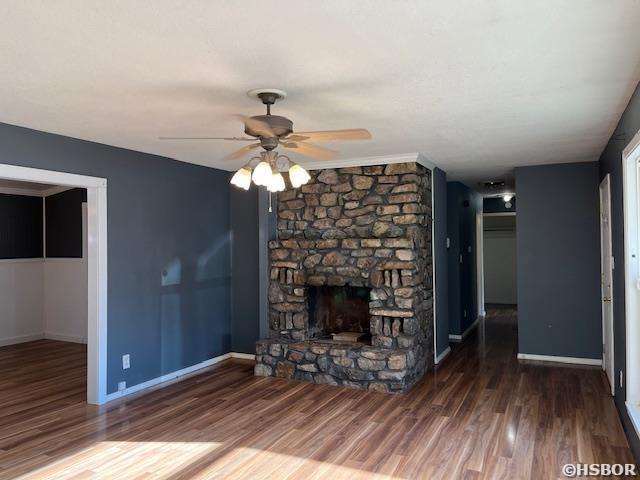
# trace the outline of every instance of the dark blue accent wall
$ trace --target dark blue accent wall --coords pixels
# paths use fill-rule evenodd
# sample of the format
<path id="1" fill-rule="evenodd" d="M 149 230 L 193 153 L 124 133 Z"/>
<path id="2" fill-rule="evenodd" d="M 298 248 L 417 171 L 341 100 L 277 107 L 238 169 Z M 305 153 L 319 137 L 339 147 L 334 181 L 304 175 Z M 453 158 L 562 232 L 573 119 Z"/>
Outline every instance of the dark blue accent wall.
<path id="1" fill-rule="evenodd" d="M 446 173 L 439 168 L 435 168 L 433 172 L 433 189 L 434 203 L 433 207 L 434 227 L 434 249 L 435 271 L 435 305 L 436 327 L 436 356 L 442 353 L 449 347 L 449 304 L 448 255 L 446 242 L 447 236 L 447 186 Z"/>
<path id="2" fill-rule="evenodd" d="M 640 85 L 633 95 L 613 134 L 600 158 L 600 180 L 610 173 L 611 186 L 612 238 L 614 259 L 619 260 L 616 264 L 621 265 L 624 258 L 623 188 L 622 153 L 630 141 L 640 130 Z M 616 268 L 613 273 L 614 307 L 614 366 L 616 372 L 623 371 L 626 379 L 625 292 L 624 268 Z M 625 404 L 626 396 L 626 385 L 621 386 L 616 381 L 615 401 L 620 414 L 635 457 L 640 463 L 640 441 L 628 416 Z"/>
<path id="3" fill-rule="evenodd" d="M 0 163 L 18 165 L 102 177 L 108 179 L 108 340 L 107 391 L 117 391 L 117 382 L 122 380 L 131 386 L 229 352 L 231 345 L 230 304 L 230 281 L 231 269 L 229 202 L 229 173 L 161 157 L 4 124 L 0 124 Z M 121 355 L 130 353 L 131 369 L 122 370 Z"/>
<path id="4" fill-rule="evenodd" d="M 482 212 L 482 197 L 460 182 L 447 182 L 447 228 L 450 245 L 448 252 L 448 264 L 449 320 L 449 333 L 455 335 L 462 335 L 476 319 L 478 310 L 476 292 L 476 213 Z"/>
<path id="5" fill-rule="evenodd" d="M 235 187 L 230 187 L 230 201 L 232 241 L 232 322 L 231 326 L 232 338 L 232 351 L 251 354 L 255 353 L 255 343 L 260 337 L 259 289 L 261 289 L 259 265 L 259 206 L 258 189 L 253 184 L 249 192 Z"/>
<path id="6" fill-rule="evenodd" d="M 87 190 L 82 188 L 74 188 L 45 198 L 45 217 L 46 233 L 45 240 L 46 246 L 45 253 L 47 258 L 82 258 L 83 252 L 83 241 L 82 204 L 87 201 Z"/>
<path id="7" fill-rule="evenodd" d="M 510 208 L 506 208 L 504 200 L 500 197 L 489 197 L 483 199 L 483 213 L 516 213 L 516 197 L 512 198 L 510 202 L 513 206 Z"/>
<path id="8" fill-rule="evenodd" d="M 517 231 L 518 327 L 520 353 L 597 359 L 602 358 L 600 287 L 600 271 L 598 166 L 596 162 L 516 168 L 515 172 L 518 201 Z"/>
<path id="9" fill-rule="evenodd" d="M 0 259 L 39 258 L 43 256 L 43 203 L 41 197 L 18 195 L 0 194 Z"/>

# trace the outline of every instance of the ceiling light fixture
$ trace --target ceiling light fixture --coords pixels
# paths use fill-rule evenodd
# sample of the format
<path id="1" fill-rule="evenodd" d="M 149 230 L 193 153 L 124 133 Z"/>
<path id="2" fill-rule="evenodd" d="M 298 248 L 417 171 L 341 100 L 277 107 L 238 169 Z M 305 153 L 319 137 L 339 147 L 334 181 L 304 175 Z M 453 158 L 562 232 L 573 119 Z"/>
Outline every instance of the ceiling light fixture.
<path id="1" fill-rule="evenodd" d="M 509 203 L 512 200 L 513 196 L 512 194 L 504 194 L 502 198 L 505 203 Z"/>
<path id="2" fill-rule="evenodd" d="M 238 170 L 233 176 L 230 183 L 236 186 L 245 190 L 248 190 L 250 187 L 252 177 L 250 168 L 245 166 Z"/>
<path id="3" fill-rule="evenodd" d="M 289 169 L 289 178 L 291 183 L 294 188 L 297 188 L 306 183 L 310 180 L 310 176 L 308 172 L 304 168 L 297 164 L 293 164 Z"/>
<path id="4" fill-rule="evenodd" d="M 287 156 L 278 154 L 278 152 L 272 150 L 270 151 L 261 152 L 260 156 L 253 157 L 248 164 L 239 169 L 232 177 L 230 183 L 240 188 L 248 190 L 252 181 L 259 186 L 265 186 L 269 192 L 278 192 L 286 189 L 286 185 L 285 180 L 281 172 L 288 170 L 291 184 L 293 188 L 297 188 L 309 181 L 311 177 L 307 171 L 301 166 L 291 161 Z"/>
<path id="5" fill-rule="evenodd" d="M 272 176 L 268 185 L 267 186 L 267 190 L 271 192 L 275 192 L 284 191 L 286 187 L 284 179 L 281 173 L 277 172 L 272 175 Z"/>
<path id="6" fill-rule="evenodd" d="M 255 168 L 253 172 L 252 179 L 255 184 L 259 186 L 267 186 L 272 176 L 272 170 L 270 165 L 268 161 L 262 160 Z"/>

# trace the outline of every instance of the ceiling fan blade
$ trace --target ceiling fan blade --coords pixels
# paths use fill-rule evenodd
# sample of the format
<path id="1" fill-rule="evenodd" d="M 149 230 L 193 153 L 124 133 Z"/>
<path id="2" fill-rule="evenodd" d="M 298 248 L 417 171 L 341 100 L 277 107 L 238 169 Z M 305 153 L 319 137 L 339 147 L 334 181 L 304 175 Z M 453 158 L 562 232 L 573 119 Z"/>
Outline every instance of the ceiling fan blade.
<path id="1" fill-rule="evenodd" d="M 255 138 L 249 137 L 171 137 L 163 136 L 161 137 L 157 137 L 161 140 L 219 140 L 240 141 L 255 141 Z"/>
<path id="2" fill-rule="evenodd" d="M 282 142 L 281 144 L 283 148 L 291 150 L 305 156 L 320 160 L 329 160 L 335 158 L 338 152 L 309 143 L 299 142 Z"/>
<path id="3" fill-rule="evenodd" d="M 254 144 L 248 145 L 239 149 L 224 157 L 224 160 L 235 160 L 240 158 L 248 154 L 254 149 L 260 147 L 260 143 L 258 143 Z"/>
<path id="4" fill-rule="evenodd" d="M 242 115 L 237 115 L 249 129 L 256 133 L 262 137 L 269 138 L 276 137 L 276 135 L 271 128 L 267 123 L 259 120 L 254 119 L 250 117 Z"/>
<path id="5" fill-rule="evenodd" d="M 316 142 L 350 140 L 364 140 L 372 138 L 370 132 L 365 129 L 347 129 L 343 130 L 316 131 L 306 132 L 295 132 L 288 136 L 286 140 L 295 141 L 312 141 Z"/>

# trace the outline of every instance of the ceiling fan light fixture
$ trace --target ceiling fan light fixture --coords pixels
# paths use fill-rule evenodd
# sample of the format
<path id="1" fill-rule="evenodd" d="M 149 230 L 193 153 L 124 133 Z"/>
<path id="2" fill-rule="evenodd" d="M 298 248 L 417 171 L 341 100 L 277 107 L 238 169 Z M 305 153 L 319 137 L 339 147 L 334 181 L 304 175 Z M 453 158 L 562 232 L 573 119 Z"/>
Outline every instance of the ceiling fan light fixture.
<path id="1" fill-rule="evenodd" d="M 232 184 L 236 186 L 245 190 L 249 190 L 251 183 L 252 177 L 250 168 L 242 167 L 234 174 L 230 182 Z"/>
<path id="2" fill-rule="evenodd" d="M 272 176 L 267 186 L 267 190 L 271 192 L 277 192 L 284 191 L 286 187 L 284 179 L 281 173 L 277 172 L 272 175 Z"/>
<path id="3" fill-rule="evenodd" d="M 271 180 L 273 173 L 270 164 L 266 161 L 263 160 L 256 166 L 253 172 L 252 178 L 254 183 L 259 186 L 268 186 Z"/>
<path id="4" fill-rule="evenodd" d="M 289 176 L 291 183 L 294 188 L 297 188 L 304 184 L 306 184 L 311 178 L 308 172 L 301 166 L 297 164 L 292 164 L 289 170 Z"/>

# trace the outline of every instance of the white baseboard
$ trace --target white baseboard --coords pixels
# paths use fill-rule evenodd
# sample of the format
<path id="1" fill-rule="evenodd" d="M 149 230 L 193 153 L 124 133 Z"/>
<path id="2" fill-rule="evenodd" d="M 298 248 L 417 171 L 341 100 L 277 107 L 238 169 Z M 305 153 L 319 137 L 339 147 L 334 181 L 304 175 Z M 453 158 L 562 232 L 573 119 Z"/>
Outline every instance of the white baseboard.
<path id="1" fill-rule="evenodd" d="M 46 337 L 41 333 L 36 334 L 31 334 L 19 336 L 3 338 L 0 339 L 0 346 L 5 346 L 23 343 L 40 340 Z"/>
<path id="2" fill-rule="evenodd" d="M 255 354 L 251 354 L 236 352 L 231 352 L 231 358 L 245 359 L 248 360 L 255 360 Z"/>
<path id="3" fill-rule="evenodd" d="M 480 320 L 480 316 L 476 318 L 476 319 L 461 335 L 449 334 L 449 340 L 452 342 L 458 343 L 462 341 L 478 324 Z"/>
<path id="4" fill-rule="evenodd" d="M 44 332 L 44 338 L 52 340 L 67 342 L 86 344 L 87 342 L 85 338 L 78 336 L 74 336 L 62 334 L 51 332 Z"/>
<path id="5" fill-rule="evenodd" d="M 451 351 L 451 347 L 447 347 L 440 355 L 436 356 L 435 360 L 435 364 L 439 364 L 444 358 L 448 356 L 448 355 Z"/>
<path id="6" fill-rule="evenodd" d="M 255 355 L 235 352 L 230 352 L 204 361 L 186 368 L 175 371 L 147 381 L 127 388 L 123 391 L 119 391 L 108 394 L 106 400 L 107 402 L 127 396 L 155 386 L 195 372 L 231 358 L 255 359 Z"/>
<path id="7" fill-rule="evenodd" d="M 518 353 L 517 358 L 523 360 L 531 360 L 548 362 L 563 363 L 584 365 L 602 366 L 602 359 L 597 359 L 574 357 L 566 357 L 558 356 L 542 355 L 532 354 Z"/>

